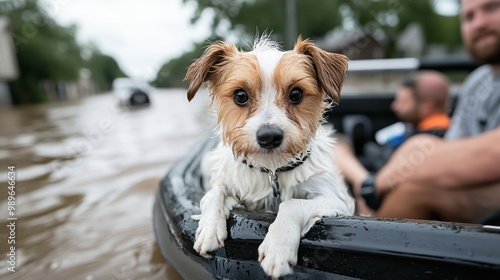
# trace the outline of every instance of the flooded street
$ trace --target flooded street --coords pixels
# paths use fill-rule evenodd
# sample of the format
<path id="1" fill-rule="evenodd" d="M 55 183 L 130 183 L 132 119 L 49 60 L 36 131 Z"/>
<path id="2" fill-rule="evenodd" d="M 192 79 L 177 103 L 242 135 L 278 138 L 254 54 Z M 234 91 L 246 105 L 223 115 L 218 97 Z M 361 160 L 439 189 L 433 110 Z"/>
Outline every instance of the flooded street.
<path id="1" fill-rule="evenodd" d="M 152 206 L 159 182 L 171 165 L 207 134 L 213 126 L 213 120 L 207 113 L 208 97 L 200 92 L 190 104 L 183 90 L 155 90 L 151 97 L 152 105 L 146 108 L 132 110 L 119 107 L 111 94 L 98 95 L 71 102 L 26 106 L 10 109 L 1 109 L 0 116 L 0 199 L 1 245 L 0 279 L 181 279 L 175 270 L 163 259 L 156 244 L 152 226 Z M 15 214 L 16 219 L 15 236 L 16 273 L 10 272 L 7 257 L 10 245 L 6 244 L 9 233 L 7 228 L 9 214 L 7 208 L 8 185 L 7 175 L 9 166 L 15 166 L 16 177 Z"/>

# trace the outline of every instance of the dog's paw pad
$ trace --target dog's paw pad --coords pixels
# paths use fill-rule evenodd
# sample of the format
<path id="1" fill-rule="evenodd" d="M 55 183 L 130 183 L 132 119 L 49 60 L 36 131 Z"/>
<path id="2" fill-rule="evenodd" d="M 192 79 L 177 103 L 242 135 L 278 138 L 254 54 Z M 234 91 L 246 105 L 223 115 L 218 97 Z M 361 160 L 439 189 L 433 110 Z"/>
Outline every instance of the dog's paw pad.
<path id="1" fill-rule="evenodd" d="M 195 243 L 193 247 L 200 255 L 204 257 L 209 258 L 210 256 L 209 252 L 212 252 L 224 246 L 224 241 L 227 236 L 226 223 L 226 219 L 220 219 L 217 221 L 212 221 L 205 224 L 200 222 L 199 226 L 196 233 L 196 239 Z"/>
<path id="2" fill-rule="evenodd" d="M 276 278 L 293 273 L 293 267 L 297 262 L 297 248 L 291 244 L 279 244 L 272 242 L 267 242 L 265 238 L 263 243 L 259 247 L 259 261 L 262 267 L 266 274 L 275 278 Z"/>
<path id="3" fill-rule="evenodd" d="M 198 238 L 197 238 L 193 248 L 202 256 L 206 258 L 209 258 L 210 256 L 209 252 L 211 252 L 215 251 L 223 246 L 223 243 L 222 245 L 218 242 L 216 238 L 205 236 L 203 234 Z"/>

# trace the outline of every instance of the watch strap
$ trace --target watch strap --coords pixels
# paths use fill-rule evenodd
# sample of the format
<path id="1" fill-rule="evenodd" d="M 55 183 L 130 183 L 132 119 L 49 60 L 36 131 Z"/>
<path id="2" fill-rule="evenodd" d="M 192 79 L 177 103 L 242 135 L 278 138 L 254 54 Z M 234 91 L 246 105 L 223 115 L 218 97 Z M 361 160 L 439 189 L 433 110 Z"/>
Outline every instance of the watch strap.
<path id="1" fill-rule="evenodd" d="M 360 193 L 367 205 L 369 207 L 374 210 L 378 210 L 380 207 L 382 203 L 382 197 L 378 195 L 375 184 L 375 178 L 376 178 L 374 174 L 370 174 L 362 183 Z"/>

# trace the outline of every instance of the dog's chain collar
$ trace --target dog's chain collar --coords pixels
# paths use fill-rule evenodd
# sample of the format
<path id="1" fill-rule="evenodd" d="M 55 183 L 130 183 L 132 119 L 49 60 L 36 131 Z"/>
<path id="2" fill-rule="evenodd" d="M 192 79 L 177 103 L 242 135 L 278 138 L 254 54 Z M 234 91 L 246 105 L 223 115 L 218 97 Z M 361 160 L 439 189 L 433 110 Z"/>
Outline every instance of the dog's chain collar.
<path id="1" fill-rule="evenodd" d="M 259 169 L 263 172 L 267 173 L 268 175 L 269 182 L 273 190 L 274 202 L 275 208 L 276 210 L 281 201 L 279 185 L 278 178 L 278 172 L 283 172 L 290 171 L 301 165 L 310 155 L 311 151 L 307 149 L 307 153 L 301 158 L 285 166 L 279 168 L 274 171 L 269 169 L 265 167 L 261 167 L 257 169 Z M 257 168 L 251 164 L 247 164 L 247 160 L 243 159 L 242 163 L 246 164 L 251 168 Z"/>

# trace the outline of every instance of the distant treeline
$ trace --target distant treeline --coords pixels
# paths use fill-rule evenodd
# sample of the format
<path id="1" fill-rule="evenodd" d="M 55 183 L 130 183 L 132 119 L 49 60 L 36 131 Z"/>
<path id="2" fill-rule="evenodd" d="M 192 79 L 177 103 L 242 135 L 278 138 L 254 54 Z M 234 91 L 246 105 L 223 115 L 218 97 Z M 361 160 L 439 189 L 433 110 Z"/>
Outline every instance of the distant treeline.
<path id="1" fill-rule="evenodd" d="M 49 97 L 42 84 L 48 81 L 55 84 L 77 82 L 80 78 L 82 73 L 90 73 L 94 88 L 96 92 L 109 91 L 114 78 L 126 76 L 113 57 L 102 53 L 93 45 L 81 45 L 76 40 L 77 26 L 61 26 L 46 12 L 38 0 L 8 0 L 0 2 L 0 16 L 8 18 L 10 25 L 10 31 L 13 39 L 18 62 L 20 75 L 17 80 L 10 82 L 10 88 L 14 104 L 45 102 Z M 90 71 L 81 71 L 85 69 Z"/>
<path id="2" fill-rule="evenodd" d="M 301 34 L 303 38 L 318 39 L 322 38 L 331 31 L 340 29 L 347 33 L 353 33 L 360 30 L 378 40 L 384 47 L 384 56 L 388 58 L 395 57 L 400 57 L 404 55 L 396 46 L 396 42 L 407 27 L 416 22 L 421 28 L 425 45 L 424 54 L 432 48 L 439 48 L 449 53 L 457 51 L 461 45 L 458 14 L 448 16 L 438 13 L 437 5 L 441 1 L 429 0 L 387 0 L 377 1 L 355 0 L 338 0 L 332 1 L 314 0 L 184 0 L 182 2 L 193 4 L 197 7 L 191 21 L 195 23 L 208 11 L 214 16 L 212 23 L 212 35 L 180 56 L 165 63 L 158 72 L 153 84 L 160 87 L 171 87 L 186 86 L 187 82 L 182 82 L 188 66 L 193 60 L 201 54 L 208 41 L 212 41 L 219 38 L 241 38 L 240 42 L 250 43 L 257 32 L 271 32 L 274 40 L 284 43 L 286 48 L 291 48 L 290 43 L 297 39 L 288 37 Z M 294 15 L 286 12 L 295 10 Z M 242 48 L 247 48 L 243 43 Z M 455 0 L 458 8 L 458 0 Z"/>

